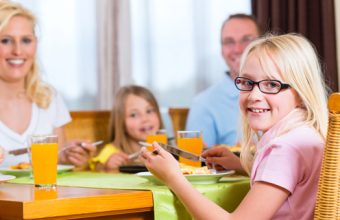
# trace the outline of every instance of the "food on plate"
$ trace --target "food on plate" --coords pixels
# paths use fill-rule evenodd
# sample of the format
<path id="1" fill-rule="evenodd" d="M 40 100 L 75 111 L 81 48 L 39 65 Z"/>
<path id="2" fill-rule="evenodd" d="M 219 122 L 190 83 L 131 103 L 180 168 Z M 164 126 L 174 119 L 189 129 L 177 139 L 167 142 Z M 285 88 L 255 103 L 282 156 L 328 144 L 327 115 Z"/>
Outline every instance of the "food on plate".
<path id="1" fill-rule="evenodd" d="M 23 169 L 27 169 L 30 168 L 31 164 L 30 166 L 30 163 L 26 162 L 21 162 L 15 165 L 12 165 L 8 168 L 21 170 Z"/>
<path id="2" fill-rule="evenodd" d="M 234 145 L 236 146 L 231 146 L 229 147 L 230 151 L 235 152 L 239 152 L 241 149 L 239 145 Z"/>
<path id="3" fill-rule="evenodd" d="M 182 172 L 184 175 L 193 174 L 211 174 L 211 172 L 208 168 L 207 166 L 199 167 L 195 167 L 181 163 L 180 162 L 180 167 Z"/>

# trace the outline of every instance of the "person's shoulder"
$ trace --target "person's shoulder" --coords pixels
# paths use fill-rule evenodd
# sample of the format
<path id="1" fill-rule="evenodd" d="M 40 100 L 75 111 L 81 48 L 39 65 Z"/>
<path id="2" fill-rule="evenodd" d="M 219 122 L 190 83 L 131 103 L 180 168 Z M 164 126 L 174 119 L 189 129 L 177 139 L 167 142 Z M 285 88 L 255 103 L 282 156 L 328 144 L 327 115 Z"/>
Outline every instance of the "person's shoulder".
<path id="1" fill-rule="evenodd" d="M 56 104 L 54 105 L 65 104 L 65 102 L 63 98 L 61 93 L 53 87 L 51 87 L 51 103 Z"/>
<path id="2" fill-rule="evenodd" d="M 277 141 L 286 144 L 284 145 L 289 145 L 298 150 L 305 148 L 323 148 L 325 143 L 325 141 L 317 131 L 316 129 L 310 126 L 304 125 L 303 125 L 293 129 L 281 136 L 277 138 Z"/>
<path id="3" fill-rule="evenodd" d="M 238 92 L 235 87 L 232 81 L 229 76 L 225 76 L 216 82 L 212 85 L 195 96 L 194 101 L 210 100 L 211 101 L 218 100 L 217 97 L 221 96 L 225 97 L 230 96 L 237 96 Z"/>

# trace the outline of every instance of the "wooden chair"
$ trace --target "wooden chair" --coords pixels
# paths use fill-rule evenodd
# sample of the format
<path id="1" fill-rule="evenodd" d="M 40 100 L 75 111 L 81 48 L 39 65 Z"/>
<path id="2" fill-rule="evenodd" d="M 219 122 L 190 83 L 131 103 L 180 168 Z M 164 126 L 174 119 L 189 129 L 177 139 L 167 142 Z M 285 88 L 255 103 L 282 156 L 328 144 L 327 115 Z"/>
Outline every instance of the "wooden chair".
<path id="1" fill-rule="evenodd" d="M 171 120 L 173 129 L 173 134 L 175 138 L 177 134 L 178 129 L 179 130 L 185 130 L 186 122 L 187 117 L 189 112 L 189 108 L 171 108 L 171 106 L 168 110 Z"/>
<path id="2" fill-rule="evenodd" d="M 71 122 L 65 126 L 65 133 L 67 140 L 78 139 L 93 141 L 103 140 L 105 143 L 109 142 L 109 133 L 108 129 L 109 129 L 110 116 L 111 112 L 109 111 L 71 111 L 70 113 L 72 118 Z"/>
<path id="3" fill-rule="evenodd" d="M 318 188 L 316 206 L 314 216 L 314 220 L 327 220 L 329 219 L 340 220 L 340 93 L 333 93 L 329 98 L 328 104 L 329 112 L 329 122 L 325 150 L 322 162 L 322 165 Z"/>

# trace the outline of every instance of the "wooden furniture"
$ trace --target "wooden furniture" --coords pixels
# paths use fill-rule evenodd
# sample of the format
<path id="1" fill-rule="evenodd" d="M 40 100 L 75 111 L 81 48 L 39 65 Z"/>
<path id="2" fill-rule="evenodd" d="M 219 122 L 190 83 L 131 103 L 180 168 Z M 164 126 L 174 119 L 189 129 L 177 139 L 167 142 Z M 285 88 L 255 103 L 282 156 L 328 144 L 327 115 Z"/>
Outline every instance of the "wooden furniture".
<path id="1" fill-rule="evenodd" d="M 187 117 L 189 112 L 189 108 L 174 108 L 170 107 L 168 110 L 168 112 L 170 116 L 172 122 L 173 132 L 174 137 L 178 136 L 177 135 L 177 131 L 180 130 L 185 130 L 186 122 Z"/>
<path id="2" fill-rule="evenodd" d="M 0 219 L 123 219 L 135 220 L 144 219 L 153 219 L 153 200 L 151 191 L 118 190 L 108 189 L 83 188 L 79 187 L 57 187 L 57 192 L 51 191 L 48 192 L 35 189 L 33 185 L 4 183 L 0 185 Z"/>
<path id="3" fill-rule="evenodd" d="M 65 126 L 65 132 L 67 140 L 79 139 L 84 140 L 95 141 L 102 140 L 105 142 L 109 142 L 109 133 L 108 128 L 109 130 L 110 117 L 111 111 L 71 111 L 70 113 L 73 120 Z"/>
<path id="4" fill-rule="evenodd" d="M 326 144 L 322 162 L 321 172 L 318 186 L 317 199 L 316 206 L 314 214 L 314 219 L 319 220 L 333 219 L 340 220 L 340 93 L 333 93 L 329 98 L 328 106 L 329 110 L 329 121 Z"/>

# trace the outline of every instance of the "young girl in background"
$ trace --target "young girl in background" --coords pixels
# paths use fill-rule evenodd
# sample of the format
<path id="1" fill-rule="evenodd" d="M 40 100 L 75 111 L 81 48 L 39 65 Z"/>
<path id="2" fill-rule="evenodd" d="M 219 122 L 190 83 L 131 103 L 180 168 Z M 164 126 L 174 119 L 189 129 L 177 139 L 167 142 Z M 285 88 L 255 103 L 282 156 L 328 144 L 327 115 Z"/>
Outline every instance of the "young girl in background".
<path id="1" fill-rule="evenodd" d="M 110 171 L 117 170 L 119 166 L 128 164 L 133 162 L 133 158 L 129 158 L 129 155 L 139 152 L 141 148 L 138 142 L 141 141 L 145 141 L 147 135 L 152 134 L 163 128 L 163 124 L 160 113 L 159 107 L 155 98 L 149 90 L 143 87 L 134 85 L 121 87 L 116 95 L 111 117 L 110 130 L 110 139 L 112 143 L 105 145 L 98 155 L 91 160 L 90 167 L 98 171 Z"/>
<path id="2" fill-rule="evenodd" d="M 229 213 L 200 194 L 187 180 L 181 173 L 177 161 L 167 152 L 155 143 L 153 145 L 158 154 L 152 153 L 143 148 L 141 154 L 141 158 L 149 170 L 166 184 L 175 193 L 195 219 L 297 219 L 301 220 L 312 219 L 315 205 L 317 186 L 319 177 L 327 127 L 328 115 L 326 101 L 326 92 L 318 59 L 313 47 L 304 37 L 293 34 L 278 36 L 269 36 L 256 40 L 247 47 L 241 59 L 240 74 L 235 80 L 235 85 L 240 91 L 240 107 L 243 125 L 243 139 L 241 143 L 241 161 L 244 169 L 251 175 L 251 188 L 239 206 L 233 213 Z M 223 166 L 225 148 L 210 149 L 202 155 L 207 158 L 207 163 L 211 162 L 210 158 L 220 157 L 219 165 Z"/>

